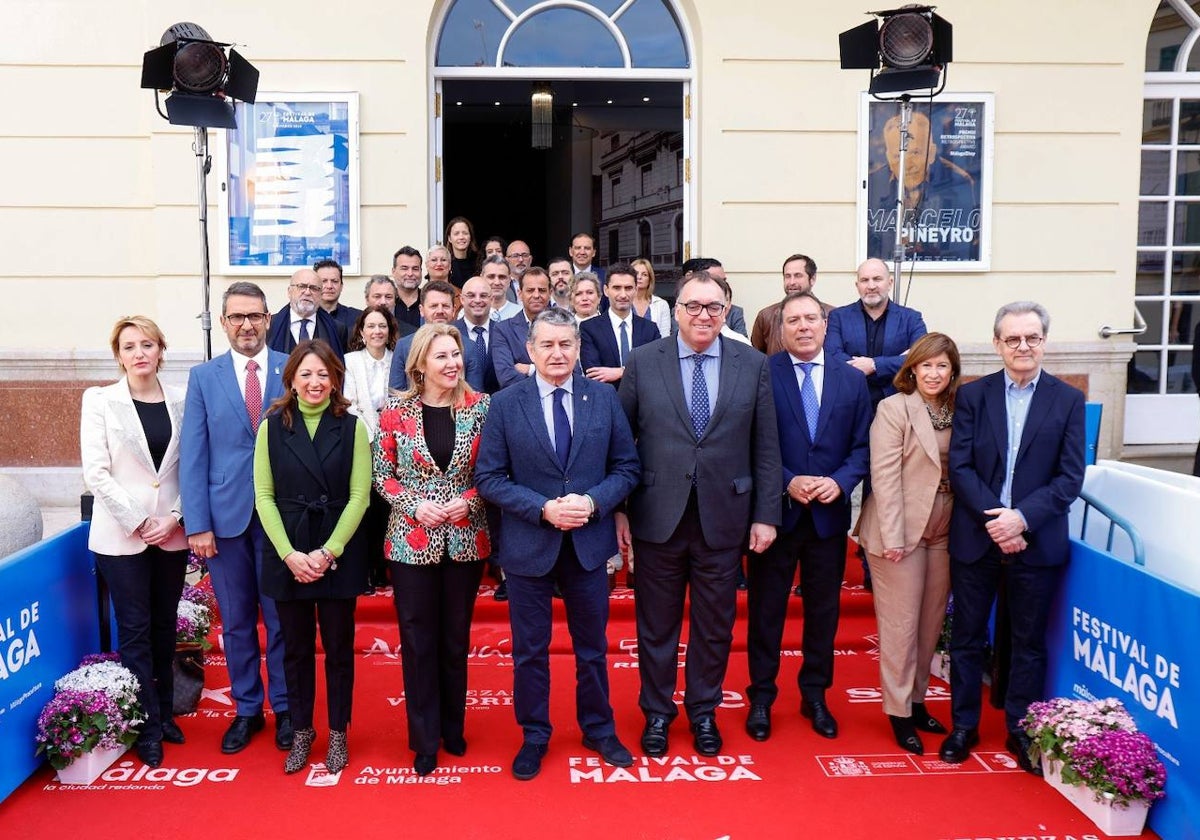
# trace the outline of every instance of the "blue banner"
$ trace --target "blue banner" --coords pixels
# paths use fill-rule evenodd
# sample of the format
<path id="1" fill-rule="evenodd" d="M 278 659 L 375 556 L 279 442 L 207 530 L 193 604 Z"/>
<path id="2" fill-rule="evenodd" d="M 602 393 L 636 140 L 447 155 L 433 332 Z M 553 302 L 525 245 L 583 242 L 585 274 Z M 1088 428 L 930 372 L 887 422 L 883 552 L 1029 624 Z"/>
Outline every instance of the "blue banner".
<path id="1" fill-rule="evenodd" d="M 1051 652 L 1047 686 L 1048 697 L 1120 698 L 1141 729 L 1155 742 L 1167 770 L 1166 798 L 1153 805 L 1148 824 L 1160 837 L 1200 838 L 1200 824 L 1193 816 L 1200 812 L 1200 662 L 1195 643 L 1196 628 L 1200 627 L 1200 597 L 1103 551 L 1073 540 L 1071 560 L 1050 619 L 1048 648 Z"/>
<path id="2" fill-rule="evenodd" d="M 54 681 L 77 666 L 84 655 L 100 650 L 97 590 L 93 555 L 87 550 L 88 524 L 83 523 L 0 561 L 0 757 L 0 802 L 9 795 L 42 765 L 43 759 L 35 756 L 36 721 L 43 707 L 52 698 Z"/>

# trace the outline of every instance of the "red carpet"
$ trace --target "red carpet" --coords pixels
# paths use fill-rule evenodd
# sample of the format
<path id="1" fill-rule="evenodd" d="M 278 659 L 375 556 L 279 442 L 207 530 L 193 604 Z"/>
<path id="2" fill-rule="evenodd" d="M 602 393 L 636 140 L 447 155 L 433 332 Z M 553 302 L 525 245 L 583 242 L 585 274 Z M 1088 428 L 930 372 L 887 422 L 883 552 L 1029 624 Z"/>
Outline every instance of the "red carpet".
<path id="1" fill-rule="evenodd" d="M 540 777 L 524 783 L 513 780 L 508 768 L 522 738 L 512 716 L 507 607 L 482 593 L 476 608 L 465 758 L 446 756 L 438 772 L 422 780 L 413 774 L 406 739 L 398 638 L 390 596 L 360 598 L 354 726 L 350 730 L 351 763 L 338 779 L 327 776 L 320 765 L 288 778 L 267 729 L 240 755 L 222 756 L 218 742 L 232 712 L 222 659 L 210 655 L 206 693 L 196 714 L 179 720 L 189 740 L 185 746 L 166 745 L 164 766 L 150 771 L 130 752 L 90 788 L 61 787 L 47 767 L 0 805 L 0 838 L 46 838 L 63 833 L 98 838 L 271 838 L 280 837 L 427 838 L 685 838 L 689 840 L 799 838 L 982 840 L 993 838 L 1097 838 L 1104 835 L 1045 783 L 1020 771 L 1004 749 L 1001 713 L 985 708 L 981 747 L 969 762 L 954 768 L 935 758 L 940 737 L 926 734 L 923 759 L 898 750 L 881 711 L 871 595 L 862 589 L 857 561 L 850 560 L 837 647 L 841 655 L 828 701 L 842 728 L 838 740 L 820 739 L 798 713 L 798 650 L 785 651 L 772 739 L 757 744 L 744 733 L 746 667 L 744 621 L 739 621 L 719 722 L 726 742 L 721 757 L 696 757 L 682 715 L 671 729 L 671 752 L 660 760 L 637 755 L 640 728 L 632 593 L 620 587 L 613 594 L 609 637 L 612 697 L 621 737 L 636 755 L 630 770 L 610 768 L 581 746 L 573 708 L 574 672 L 564 623 L 556 622 L 552 678 L 554 734 Z M 932 713 L 949 722 L 948 688 L 936 680 L 927 699 Z M 802 600 L 794 597 L 784 644 L 799 645 Z M 319 699 L 316 762 L 324 756 L 323 699 Z"/>

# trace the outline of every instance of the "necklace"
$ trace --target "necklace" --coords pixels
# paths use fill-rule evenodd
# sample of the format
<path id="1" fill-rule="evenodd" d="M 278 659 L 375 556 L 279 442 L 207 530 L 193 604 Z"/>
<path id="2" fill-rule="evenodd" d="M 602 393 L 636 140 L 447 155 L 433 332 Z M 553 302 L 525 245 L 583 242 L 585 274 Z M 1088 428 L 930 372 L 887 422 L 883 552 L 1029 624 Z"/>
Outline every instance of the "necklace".
<path id="1" fill-rule="evenodd" d="M 925 406 L 930 418 L 933 428 L 938 431 L 948 428 L 952 425 L 953 415 L 953 411 L 948 403 L 936 409 L 931 404 L 926 401 Z"/>

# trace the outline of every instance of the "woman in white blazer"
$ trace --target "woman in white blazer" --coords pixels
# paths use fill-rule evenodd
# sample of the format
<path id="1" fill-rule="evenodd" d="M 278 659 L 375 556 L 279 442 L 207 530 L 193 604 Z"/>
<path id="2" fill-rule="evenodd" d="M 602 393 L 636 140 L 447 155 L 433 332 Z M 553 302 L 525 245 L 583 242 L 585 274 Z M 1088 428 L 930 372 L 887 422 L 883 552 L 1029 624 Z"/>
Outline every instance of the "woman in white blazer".
<path id="1" fill-rule="evenodd" d="M 369 430 L 372 443 L 379 435 L 379 414 L 388 396 L 388 384 L 394 349 L 399 337 L 399 326 L 388 306 L 367 306 L 358 318 L 348 341 L 348 352 L 345 357 L 345 379 L 342 393 L 350 402 L 350 412 L 361 418 Z M 369 570 L 369 594 L 377 587 L 386 587 L 388 582 L 388 562 L 383 549 L 384 538 L 391 506 L 372 488 L 370 505 L 361 525 L 366 534 Z"/>
<path id="2" fill-rule="evenodd" d="M 167 342 L 155 323 L 142 315 L 120 318 L 111 333 L 110 345 L 124 376 L 112 385 L 86 389 L 82 401 L 80 439 L 84 479 L 95 500 L 88 547 L 95 553 L 98 569 L 108 585 L 117 621 L 119 650 L 123 664 L 134 673 L 140 684 L 139 696 L 147 718 L 134 747 L 146 765 L 157 767 L 163 760 L 162 742 L 183 743 L 185 738 L 174 720 L 172 664 L 176 638 L 176 615 L 187 566 L 187 539 L 183 529 L 179 487 L 179 439 L 185 399 L 184 389 L 161 384 L 158 376 Z"/>

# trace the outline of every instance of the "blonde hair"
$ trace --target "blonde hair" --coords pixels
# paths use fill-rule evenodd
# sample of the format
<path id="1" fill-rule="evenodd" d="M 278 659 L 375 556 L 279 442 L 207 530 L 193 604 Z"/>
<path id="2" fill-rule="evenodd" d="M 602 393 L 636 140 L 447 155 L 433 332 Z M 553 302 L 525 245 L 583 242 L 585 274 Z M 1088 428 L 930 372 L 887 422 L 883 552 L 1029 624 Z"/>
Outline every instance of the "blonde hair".
<path id="1" fill-rule="evenodd" d="M 163 351 L 168 347 L 164 336 L 157 324 L 146 316 L 133 315 L 120 317 L 113 328 L 110 338 L 110 346 L 119 367 L 124 370 L 119 360 L 119 341 L 121 332 L 128 327 L 133 327 L 139 330 L 150 339 L 158 344 L 160 352 L 156 370 L 160 370 L 163 363 Z"/>
<path id="2" fill-rule="evenodd" d="M 648 284 L 645 293 L 647 302 L 651 299 L 654 293 L 655 283 L 655 276 L 652 264 L 647 260 L 643 258 L 634 259 L 630 264 L 635 272 L 635 295 L 640 294 L 636 289 L 636 270 L 640 267 L 644 267 L 648 275 Z"/>
<path id="3" fill-rule="evenodd" d="M 433 341 L 440 336 L 449 336 L 454 340 L 459 352 L 463 354 L 462 335 L 454 324 L 428 323 L 419 328 L 415 334 L 405 364 L 405 370 L 408 381 L 408 388 L 400 394 L 405 399 L 422 395 L 424 387 L 424 373 L 419 369 L 425 362 Z M 465 354 L 463 360 L 463 372 L 452 393 L 451 400 L 452 407 L 459 408 L 463 406 L 466 395 L 474 391 L 465 379 Z"/>

